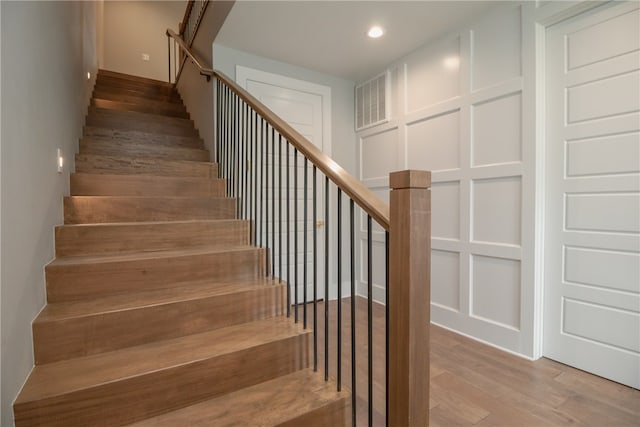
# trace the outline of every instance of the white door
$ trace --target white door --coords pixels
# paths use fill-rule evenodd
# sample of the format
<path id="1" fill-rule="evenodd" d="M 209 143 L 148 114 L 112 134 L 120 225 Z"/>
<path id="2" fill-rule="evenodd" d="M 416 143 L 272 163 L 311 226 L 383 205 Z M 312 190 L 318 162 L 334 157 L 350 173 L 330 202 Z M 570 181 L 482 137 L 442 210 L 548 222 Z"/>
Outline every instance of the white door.
<path id="1" fill-rule="evenodd" d="M 546 42 L 546 121 L 545 295 L 544 356 L 636 388 L 640 388 L 640 81 L 640 3 L 607 4 L 548 28 Z"/>
<path id="2" fill-rule="evenodd" d="M 321 150 L 329 146 L 327 125 L 331 122 L 325 119 L 331 113 L 326 107 L 330 105 L 330 88 L 244 67 L 238 66 L 236 70 L 236 79 L 238 83 Z M 295 303 L 304 303 L 304 228 L 305 224 L 304 209 L 304 158 L 299 154 L 297 158 L 297 203 L 298 219 L 297 224 L 293 221 L 294 209 L 294 156 L 292 146 L 289 153 L 290 173 L 290 242 L 289 274 L 292 291 L 291 301 Z M 316 223 L 313 222 L 313 192 L 312 181 L 313 165 L 309 162 L 307 166 L 307 249 L 306 253 L 307 278 L 306 301 L 313 301 L 313 233 L 315 228 L 317 239 L 317 299 L 324 299 L 324 176 L 317 172 L 316 193 Z M 275 229 L 276 248 L 272 252 L 276 275 L 280 275 L 280 257 L 278 241 L 278 233 L 282 233 L 282 240 L 286 242 L 286 224 L 280 229 L 276 220 Z M 264 238 L 272 242 L 271 219 L 265 231 Z M 297 264 L 294 255 L 294 225 L 297 225 Z M 276 168 L 279 162 L 279 141 L 276 135 L 275 146 Z M 283 256 L 281 277 L 286 280 L 286 257 Z M 275 215 L 278 219 L 280 203 L 276 189 L 276 204 Z M 282 200 L 282 220 L 286 220 L 286 201 Z M 286 166 L 286 148 L 283 140 L 283 149 L 282 164 Z M 286 192 L 286 178 L 283 171 L 283 200 Z M 297 267 L 297 301 L 295 297 L 295 273 Z M 271 147 L 271 133 L 266 142 Z M 283 242 L 283 255 L 287 247 Z M 268 161 L 271 166 L 271 156 Z M 270 186 L 269 193 L 273 191 Z"/>

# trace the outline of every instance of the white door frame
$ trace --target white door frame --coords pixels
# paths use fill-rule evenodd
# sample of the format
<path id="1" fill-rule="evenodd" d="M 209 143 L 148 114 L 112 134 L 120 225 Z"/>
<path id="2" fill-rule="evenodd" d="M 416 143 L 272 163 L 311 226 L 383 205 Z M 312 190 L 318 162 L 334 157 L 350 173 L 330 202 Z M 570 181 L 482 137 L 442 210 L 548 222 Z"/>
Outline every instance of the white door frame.
<path id="1" fill-rule="evenodd" d="M 323 121 L 322 138 L 322 151 L 329 156 L 331 156 L 331 88 L 327 86 L 317 84 L 306 81 L 243 66 L 236 64 L 236 82 L 246 90 L 249 80 L 266 83 L 284 88 L 321 96 L 322 102 L 322 116 Z"/>

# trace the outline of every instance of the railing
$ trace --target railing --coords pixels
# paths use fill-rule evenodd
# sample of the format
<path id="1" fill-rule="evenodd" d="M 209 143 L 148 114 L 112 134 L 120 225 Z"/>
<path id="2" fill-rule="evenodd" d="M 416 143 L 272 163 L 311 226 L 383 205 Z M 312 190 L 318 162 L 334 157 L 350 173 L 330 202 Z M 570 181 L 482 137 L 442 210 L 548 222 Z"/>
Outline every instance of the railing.
<path id="1" fill-rule="evenodd" d="M 429 403 L 430 172 L 404 171 L 390 174 L 390 208 L 365 186 L 250 94 L 222 73 L 203 66 L 177 34 L 167 29 L 168 35 L 207 79 L 214 78 L 216 138 L 215 159 L 218 163 L 220 178 L 226 179 L 228 196 L 236 198 L 238 217 L 250 221 L 250 240 L 254 245 L 265 248 L 268 275 L 287 284 L 287 314 L 306 328 L 313 324 L 313 367 L 317 372 L 322 358 L 325 381 L 334 376 L 339 392 L 343 386 L 343 362 L 349 361 L 350 378 L 347 385 L 352 395 L 352 424 L 356 426 L 359 388 L 356 365 L 359 358 L 356 325 L 356 270 L 361 263 L 356 262 L 356 208 L 366 226 L 366 253 L 365 257 L 367 293 L 367 361 L 366 400 L 368 425 L 373 425 L 374 412 L 384 412 L 387 426 L 428 426 Z M 374 386 L 373 234 L 384 235 L 384 278 L 386 297 L 384 321 L 385 367 L 384 371 L 385 409 L 379 408 L 374 404 Z M 349 326 L 343 325 L 343 275 L 344 271 L 343 246 L 348 246 Z M 350 355 L 342 350 L 342 332 L 350 334 Z M 335 324 L 331 324 L 330 307 L 336 299 Z M 343 222 L 347 222 L 349 236 L 345 244 Z M 330 337 L 336 343 L 334 356 L 331 352 Z M 345 200 L 348 204 L 348 219 L 343 207 Z M 319 313 L 322 317 L 323 328 L 319 328 Z M 321 236 L 318 229 L 321 224 L 325 228 Z M 373 222 L 378 223 L 378 231 L 373 229 Z"/>
<path id="2" fill-rule="evenodd" d="M 179 37 L 189 48 L 192 46 L 194 39 L 210 0 L 189 0 L 182 20 L 179 25 Z M 180 48 L 177 44 L 176 38 L 172 38 L 167 33 L 168 51 L 168 81 L 171 83 L 177 83 L 181 73 L 183 64 L 187 57 L 185 50 Z"/>

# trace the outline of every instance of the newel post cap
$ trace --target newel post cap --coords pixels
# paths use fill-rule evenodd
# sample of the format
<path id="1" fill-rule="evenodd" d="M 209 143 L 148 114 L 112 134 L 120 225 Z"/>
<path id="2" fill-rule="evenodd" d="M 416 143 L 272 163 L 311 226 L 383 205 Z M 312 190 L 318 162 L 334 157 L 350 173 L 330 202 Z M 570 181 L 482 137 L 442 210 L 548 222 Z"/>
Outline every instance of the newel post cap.
<path id="1" fill-rule="evenodd" d="M 389 178 L 389 188 L 394 189 L 421 188 L 428 189 L 431 185 L 431 171 L 415 170 L 405 170 L 390 173 Z"/>

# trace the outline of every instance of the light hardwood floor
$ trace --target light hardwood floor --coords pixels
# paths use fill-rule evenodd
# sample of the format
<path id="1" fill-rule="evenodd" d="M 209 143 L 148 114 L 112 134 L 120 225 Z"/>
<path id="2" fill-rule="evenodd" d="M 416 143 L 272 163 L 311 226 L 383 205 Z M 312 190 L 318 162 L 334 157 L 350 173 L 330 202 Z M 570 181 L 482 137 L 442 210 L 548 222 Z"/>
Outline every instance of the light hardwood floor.
<path id="1" fill-rule="evenodd" d="M 640 426 L 640 391 L 601 378 L 545 358 L 535 361 L 530 361 L 480 343 L 432 324 L 431 329 L 430 426 L 504 426 L 523 427 L 579 425 L 584 426 Z M 367 301 L 363 298 L 356 298 L 357 426 L 367 426 Z M 384 336 L 384 306 L 375 303 L 373 308 L 374 326 L 373 348 L 374 378 L 374 426 L 384 426 L 384 375 L 385 359 Z M 351 388 L 351 364 L 350 299 L 343 299 L 342 318 L 342 384 L 347 389 Z M 336 335 L 337 302 L 329 302 L 330 322 L 329 375 L 336 377 L 337 344 Z M 324 303 L 318 302 L 318 370 L 324 373 Z M 308 327 L 313 328 L 313 304 L 307 304 Z M 300 322 L 303 317 L 303 307 L 299 306 Z"/>

